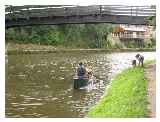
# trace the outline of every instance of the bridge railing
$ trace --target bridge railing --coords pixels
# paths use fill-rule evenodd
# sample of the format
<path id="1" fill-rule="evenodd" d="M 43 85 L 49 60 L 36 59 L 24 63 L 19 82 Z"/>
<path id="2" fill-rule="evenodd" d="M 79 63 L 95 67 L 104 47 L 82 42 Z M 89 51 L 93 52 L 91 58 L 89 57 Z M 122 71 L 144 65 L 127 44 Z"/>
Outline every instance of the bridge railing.
<path id="1" fill-rule="evenodd" d="M 98 15 L 102 15 L 102 16 L 106 14 L 109 15 L 117 15 L 134 16 L 154 16 L 156 12 L 156 8 L 155 7 L 147 6 L 131 6 L 113 5 L 102 5 L 84 6 L 65 5 L 61 6 L 63 5 L 35 5 L 17 6 L 12 6 L 8 5 L 5 9 L 6 19 L 16 19 L 21 18 L 25 19 L 37 17 L 58 17 L 77 16 L 93 15 L 94 16 Z"/>

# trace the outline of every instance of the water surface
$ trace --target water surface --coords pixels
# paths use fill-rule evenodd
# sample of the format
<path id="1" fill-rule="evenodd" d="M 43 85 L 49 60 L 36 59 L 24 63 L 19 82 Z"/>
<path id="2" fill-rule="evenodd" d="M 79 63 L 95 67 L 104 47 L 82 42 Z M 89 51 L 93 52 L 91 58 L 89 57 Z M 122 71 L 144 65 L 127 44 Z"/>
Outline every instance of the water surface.
<path id="1" fill-rule="evenodd" d="M 88 111 L 100 98 L 103 95 L 105 87 L 109 84 L 114 75 L 126 68 L 131 66 L 131 61 L 138 52 L 130 53 L 60 53 L 38 54 L 32 54 L 10 55 L 6 56 L 6 117 L 84 117 Z M 73 79 L 75 68 L 80 61 L 85 62 L 85 64 L 91 64 L 93 68 L 94 74 L 98 82 L 94 86 L 83 89 L 77 90 L 73 89 Z M 145 59 L 155 59 L 155 52 L 143 52 L 142 55 L 144 55 Z"/>

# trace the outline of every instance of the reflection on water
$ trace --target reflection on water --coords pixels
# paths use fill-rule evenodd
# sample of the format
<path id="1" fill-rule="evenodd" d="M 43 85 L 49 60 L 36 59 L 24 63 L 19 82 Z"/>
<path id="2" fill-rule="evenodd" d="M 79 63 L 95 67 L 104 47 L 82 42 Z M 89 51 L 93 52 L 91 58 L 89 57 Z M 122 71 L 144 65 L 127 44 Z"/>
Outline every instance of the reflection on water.
<path id="1" fill-rule="evenodd" d="M 110 54 L 106 53 L 53 53 L 48 54 L 12 55 L 6 56 L 6 117 L 84 117 L 88 111 L 90 107 L 94 105 L 100 98 L 103 94 L 105 88 L 113 76 L 120 71 L 125 68 L 131 66 L 131 61 L 134 57 L 136 53 L 114 53 Z M 99 82 L 95 84 L 94 83 L 94 87 L 89 87 L 85 89 L 75 90 L 73 88 L 73 82 L 72 78 L 74 74 L 75 68 L 80 61 L 91 64 L 93 66 L 94 74 Z M 147 60 L 148 58 L 152 59 L 156 58 L 154 52 L 145 52 L 141 54 L 143 54 Z"/>

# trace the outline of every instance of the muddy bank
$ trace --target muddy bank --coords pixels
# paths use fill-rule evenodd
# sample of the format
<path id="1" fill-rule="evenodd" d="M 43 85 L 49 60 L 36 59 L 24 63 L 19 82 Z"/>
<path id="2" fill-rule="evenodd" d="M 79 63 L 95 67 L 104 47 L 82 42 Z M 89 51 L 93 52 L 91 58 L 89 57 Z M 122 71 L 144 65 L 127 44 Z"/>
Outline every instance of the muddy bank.
<path id="1" fill-rule="evenodd" d="M 93 53 L 98 52 L 128 52 L 143 51 L 148 52 L 146 51 L 152 52 L 150 51 L 155 51 L 155 49 L 149 48 L 138 48 L 132 49 L 134 48 L 117 49 L 76 49 L 60 47 L 57 47 L 49 45 L 45 45 L 29 44 L 21 44 L 11 43 L 7 43 L 6 46 L 6 54 L 28 54 L 45 53 L 52 53 L 63 52 L 61 53 L 68 52 L 88 52 L 92 53 L 93 51 Z"/>

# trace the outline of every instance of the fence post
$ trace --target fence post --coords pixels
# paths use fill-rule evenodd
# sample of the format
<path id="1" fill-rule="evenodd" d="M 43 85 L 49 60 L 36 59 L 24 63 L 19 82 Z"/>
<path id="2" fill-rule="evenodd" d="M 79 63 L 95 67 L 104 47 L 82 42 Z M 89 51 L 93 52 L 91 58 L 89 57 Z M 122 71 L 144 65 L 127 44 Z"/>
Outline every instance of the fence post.
<path id="1" fill-rule="evenodd" d="M 102 13 L 102 5 L 100 5 L 100 16 Z"/>

